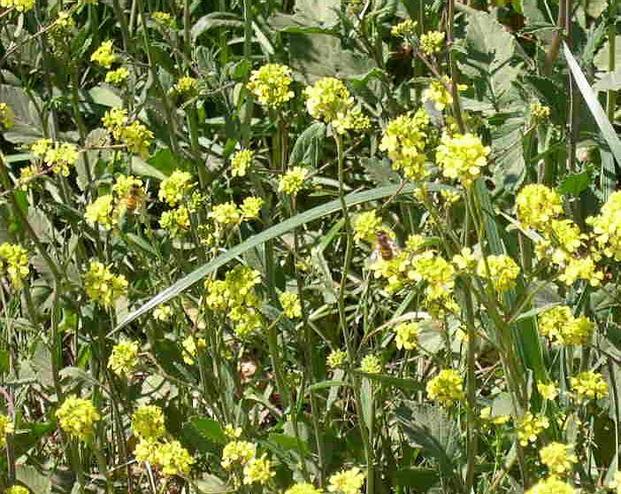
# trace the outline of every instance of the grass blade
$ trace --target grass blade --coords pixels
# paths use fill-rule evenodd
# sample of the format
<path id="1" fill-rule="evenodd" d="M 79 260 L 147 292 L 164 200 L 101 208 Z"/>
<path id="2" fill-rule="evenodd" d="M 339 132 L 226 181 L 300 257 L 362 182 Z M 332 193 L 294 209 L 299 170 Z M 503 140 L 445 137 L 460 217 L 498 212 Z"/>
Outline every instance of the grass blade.
<path id="1" fill-rule="evenodd" d="M 198 268 L 152 298 L 137 309 L 126 316 L 110 334 L 114 333 L 157 306 L 173 298 L 217 269 L 245 252 L 262 244 L 267 241 L 278 237 L 300 226 L 340 210 L 341 206 L 339 200 L 335 200 L 306 211 L 288 219 L 258 234 L 253 236 Z M 346 198 L 347 206 L 351 206 L 403 193 L 411 193 L 417 186 L 413 184 L 406 184 L 405 186 L 397 185 L 385 186 L 362 192 L 351 193 Z M 439 187 L 429 184 L 428 189 L 433 190 Z"/>
<path id="2" fill-rule="evenodd" d="M 618 137 L 604 110 L 600 104 L 595 93 L 591 87 L 577 62 L 566 43 L 563 43 L 563 50 L 570 69 L 588 107 L 602 133 L 604 138 L 608 144 L 610 149 L 618 164 L 621 165 L 621 141 Z"/>

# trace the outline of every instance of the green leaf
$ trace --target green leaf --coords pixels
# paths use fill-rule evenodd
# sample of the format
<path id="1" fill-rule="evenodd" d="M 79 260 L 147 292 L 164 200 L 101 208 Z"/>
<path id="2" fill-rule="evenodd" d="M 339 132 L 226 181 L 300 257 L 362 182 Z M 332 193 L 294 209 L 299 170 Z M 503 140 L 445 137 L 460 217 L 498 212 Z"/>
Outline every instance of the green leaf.
<path id="1" fill-rule="evenodd" d="M 325 137 L 326 127 L 324 123 L 319 122 L 315 122 L 303 131 L 297 139 L 291 152 L 289 160 L 289 165 L 293 165 L 306 164 L 316 168 L 318 164 L 320 155 L 321 145 Z"/>
<path id="2" fill-rule="evenodd" d="M 621 141 L 617 135 L 612 125 L 608 119 L 594 92 L 566 43 L 563 43 L 563 50 L 570 69 L 579 89 L 601 132 L 618 164 L 621 165 Z"/>
<path id="3" fill-rule="evenodd" d="M 592 179 L 590 175 L 587 171 L 580 172 L 582 173 L 568 175 L 562 182 L 559 187 L 559 192 L 564 195 L 568 195 L 577 196 L 582 192 L 588 189 L 589 186 L 591 185 Z"/>
<path id="4" fill-rule="evenodd" d="M 92 102 L 99 105 L 112 108 L 113 107 L 123 107 L 123 101 L 120 96 L 113 91 L 110 87 L 104 86 L 96 86 L 88 91 L 88 95 Z"/>
<path id="5" fill-rule="evenodd" d="M 52 483 L 49 477 L 41 473 L 35 468 L 31 466 L 20 464 L 16 465 L 16 476 L 17 480 L 29 488 L 33 493 L 42 494 L 47 494 L 52 492 Z"/>
<path id="6" fill-rule="evenodd" d="M 468 52 L 468 56 L 464 61 L 461 68 L 464 73 L 472 78 L 478 92 L 485 95 L 485 98 L 497 106 L 504 106 L 514 100 L 513 91 L 513 83 L 519 75 L 519 68 L 513 66 L 509 63 L 515 52 L 515 39 L 490 13 L 475 11 L 469 15 L 465 41 Z"/>
<path id="7" fill-rule="evenodd" d="M 199 36 L 208 31 L 215 28 L 229 27 L 230 28 L 238 28 L 243 27 L 244 23 L 237 15 L 225 12 L 212 12 L 200 18 L 191 28 L 191 36 L 193 41 L 196 41 Z"/>
<path id="8" fill-rule="evenodd" d="M 413 467 L 411 468 L 402 468 L 396 472 L 396 483 L 400 486 L 413 488 L 418 492 L 425 492 L 439 482 L 439 475 L 437 469 L 427 468 L 419 468 Z"/>
<path id="9" fill-rule="evenodd" d="M 198 492 L 200 494 L 222 494 L 230 492 L 234 492 L 234 489 L 227 486 L 227 484 L 214 475 L 204 474 L 203 479 L 194 481 L 191 482 Z"/>
<path id="10" fill-rule="evenodd" d="M 188 288 L 201 280 L 206 276 L 247 251 L 253 249 L 269 240 L 276 238 L 300 226 L 328 215 L 340 210 L 341 206 L 339 200 L 334 200 L 294 216 L 258 234 L 251 237 L 187 275 L 156 295 L 147 302 L 126 316 L 114 329 L 111 334 L 116 332 L 157 306 L 175 297 Z M 373 201 L 398 194 L 407 194 L 412 192 L 417 188 L 417 184 L 407 184 L 402 187 L 398 185 L 381 187 L 366 191 L 349 194 L 345 199 L 349 207 L 363 203 Z M 428 184 L 428 190 L 438 190 L 445 187 L 432 184 Z"/>
<path id="11" fill-rule="evenodd" d="M 396 409 L 396 418 L 401 428 L 413 447 L 419 447 L 436 459 L 439 465 L 441 475 L 455 486 L 461 483 L 458 472 L 457 463 L 461 446 L 460 439 L 460 433 L 457 423 L 449 418 L 445 410 L 438 406 L 405 401 Z"/>
<path id="12" fill-rule="evenodd" d="M 204 417 L 195 417 L 190 420 L 190 423 L 197 432 L 203 437 L 217 444 L 226 444 L 228 440 L 220 424 L 215 420 Z"/>

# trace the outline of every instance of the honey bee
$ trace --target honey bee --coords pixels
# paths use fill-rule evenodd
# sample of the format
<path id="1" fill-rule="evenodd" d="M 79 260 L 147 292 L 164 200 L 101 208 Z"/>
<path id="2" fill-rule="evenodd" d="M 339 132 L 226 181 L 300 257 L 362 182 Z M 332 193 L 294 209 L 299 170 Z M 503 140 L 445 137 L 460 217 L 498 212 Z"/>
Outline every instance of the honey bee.
<path id="1" fill-rule="evenodd" d="M 122 202 L 128 212 L 133 212 L 140 208 L 143 204 L 145 200 L 145 194 L 144 190 L 140 185 L 134 184 L 131 188 L 128 194 L 122 198 Z"/>
<path id="2" fill-rule="evenodd" d="M 387 231 L 383 230 L 379 230 L 376 234 L 376 245 L 371 257 L 371 261 L 374 262 L 380 258 L 386 261 L 391 261 L 400 250 L 398 246 Z"/>

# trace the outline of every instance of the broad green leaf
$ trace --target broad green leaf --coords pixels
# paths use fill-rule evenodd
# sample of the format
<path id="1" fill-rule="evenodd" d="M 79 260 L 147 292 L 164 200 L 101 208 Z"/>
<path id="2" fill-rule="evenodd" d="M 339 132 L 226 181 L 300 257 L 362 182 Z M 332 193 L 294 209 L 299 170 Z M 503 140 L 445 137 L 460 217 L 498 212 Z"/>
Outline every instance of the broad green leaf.
<path id="1" fill-rule="evenodd" d="M 33 493 L 42 494 L 47 494 L 52 492 L 52 483 L 49 477 L 39 472 L 35 467 L 22 464 L 18 464 L 16 467 L 16 476 L 17 480 L 29 488 Z"/>
<path id="2" fill-rule="evenodd" d="M 461 480 L 458 470 L 458 463 L 461 446 L 460 433 L 457 423 L 449 418 L 445 410 L 438 406 L 405 401 L 396 409 L 396 419 L 404 433 L 413 447 L 420 447 L 437 461 L 440 468 L 440 475 L 452 485 L 453 489 L 457 488 L 456 492 L 460 491 Z"/>
<path id="3" fill-rule="evenodd" d="M 505 106 L 514 100 L 513 90 L 513 83 L 519 75 L 519 68 L 509 64 L 515 52 L 515 39 L 490 13 L 476 11 L 468 16 L 465 43 L 469 54 L 461 66 L 462 71 L 473 79 L 473 83 L 482 95 L 496 106 Z"/>
<path id="4" fill-rule="evenodd" d="M 561 194 L 566 195 L 577 196 L 584 191 L 591 185 L 592 179 L 590 175 L 587 171 L 582 171 L 584 172 L 569 175 L 562 181 L 558 189 Z"/>
<path id="5" fill-rule="evenodd" d="M 317 167 L 320 155 L 321 145 L 325 137 L 326 127 L 324 123 L 319 122 L 315 122 L 303 131 L 297 139 L 290 154 L 289 165 L 307 164 L 313 167 Z"/>

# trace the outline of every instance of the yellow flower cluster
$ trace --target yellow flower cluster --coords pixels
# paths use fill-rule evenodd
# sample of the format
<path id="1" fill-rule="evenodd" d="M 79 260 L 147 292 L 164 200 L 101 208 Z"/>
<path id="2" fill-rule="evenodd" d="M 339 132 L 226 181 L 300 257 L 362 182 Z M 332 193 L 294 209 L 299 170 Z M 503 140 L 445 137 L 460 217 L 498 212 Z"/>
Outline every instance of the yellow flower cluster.
<path id="1" fill-rule="evenodd" d="M 525 494 L 574 494 L 576 491 L 572 486 L 561 480 L 553 476 L 538 482 L 531 488 Z"/>
<path id="2" fill-rule="evenodd" d="M 118 376 L 126 376 L 132 373 L 138 364 L 138 352 L 139 348 L 138 343 L 134 341 L 126 340 L 118 343 L 114 346 L 108 360 L 108 367 Z"/>
<path id="3" fill-rule="evenodd" d="M 529 184 L 522 188 L 517 195 L 516 202 L 517 217 L 520 222 L 525 228 L 529 228 L 545 230 L 549 226 L 550 221 L 558 217 L 562 212 L 562 204 L 560 195 L 555 191 L 541 184 Z"/>
<path id="4" fill-rule="evenodd" d="M 165 322 L 170 320 L 173 314 L 173 310 L 171 306 L 167 305 L 160 305 L 154 309 L 153 314 L 154 319 L 158 321 Z"/>
<path id="5" fill-rule="evenodd" d="M 116 69 L 111 70 L 106 73 L 105 80 L 106 83 L 117 86 L 121 86 L 129 77 L 130 73 L 126 67 L 120 67 Z"/>
<path id="6" fill-rule="evenodd" d="M 160 200 L 165 201 L 170 206 L 175 206 L 184 200 L 193 187 L 192 179 L 192 175 L 188 172 L 177 169 L 161 182 L 158 196 Z"/>
<path id="7" fill-rule="evenodd" d="M 106 194 L 99 197 L 94 201 L 86 206 L 85 217 L 88 223 L 92 225 L 99 224 L 105 230 L 111 229 L 118 221 L 118 217 L 113 213 L 114 209 L 114 198 L 112 194 Z"/>
<path id="8" fill-rule="evenodd" d="M 583 371 L 572 377 L 570 379 L 571 390 L 579 401 L 585 401 L 604 398 L 608 395 L 608 386 L 603 376 L 599 373 L 591 371 Z"/>
<path id="9" fill-rule="evenodd" d="M 84 277 L 84 285 L 88 297 L 95 302 L 107 307 L 113 306 L 116 300 L 120 297 L 126 294 L 128 285 L 126 278 L 122 275 L 114 275 L 111 270 L 102 263 L 98 261 L 90 261 L 89 268 Z"/>
<path id="10" fill-rule="evenodd" d="M 453 97 L 449 88 L 452 83 L 447 76 L 443 76 L 441 80 L 432 80 L 428 88 L 423 91 L 422 97 L 423 101 L 431 101 L 437 111 L 442 111 L 453 103 Z M 458 90 L 464 90 L 468 87 L 464 85 L 459 85 Z"/>
<path id="11" fill-rule="evenodd" d="M 189 473 L 194 460 L 188 450 L 183 447 L 179 441 L 174 440 L 163 442 L 158 444 L 155 456 L 154 466 L 158 467 L 164 475 L 170 476 L 179 475 L 186 475 Z"/>
<path id="12" fill-rule="evenodd" d="M 160 221 L 160 226 L 164 229 L 170 232 L 172 236 L 177 236 L 181 233 L 186 231 L 191 227 L 188 207 L 182 206 L 176 207 L 178 208 L 163 212 Z"/>
<path id="13" fill-rule="evenodd" d="M 100 65 L 105 68 L 110 68 L 115 61 L 116 63 L 118 56 L 115 52 L 112 40 L 108 40 L 103 42 L 102 42 L 100 46 L 95 50 L 91 56 L 90 60 Z"/>
<path id="14" fill-rule="evenodd" d="M 182 342 L 182 346 L 184 351 L 182 357 L 185 363 L 189 365 L 194 365 L 196 356 L 199 348 L 200 349 L 206 348 L 207 344 L 204 338 L 196 338 L 192 335 L 188 335 Z"/>
<path id="15" fill-rule="evenodd" d="M 587 223 L 591 225 L 593 229 L 593 234 L 600 251 L 602 251 L 605 256 L 613 258 L 617 261 L 621 261 L 621 190 L 613 193 L 602 207 L 599 216 L 587 218 Z"/>
<path id="16" fill-rule="evenodd" d="M 264 485 L 268 483 L 275 474 L 271 467 L 271 461 L 267 458 L 266 453 L 259 458 L 251 458 L 245 465 L 243 471 L 244 478 L 242 482 L 246 485 L 257 484 Z"/>
<path id="17" fill-rule="evenodd" d="M 354 217 L 352 224 L 354 235 L 354 239 L 357 241 L 365 241 L 371 243 L 375 241 L 377 233 L 381 230 L 382 224 L 382 220 L 377 216 L 377 212 L 374 210 L 364 212 L 360 213 Z"/>
<path id="18" fill-rule="evenodd" d="M 407 19 L 395 25 L 391 29 L 391 35 L 395 37 L 399 37 L 403 38 L 413 36 L 415 33 L 415 29 L 417 25 L 417 22 L 410 19 Z"/>
<path id="19" fill-rule="evenodd" d="M 570 472 L 574 463 L 577 463 L 577 457 L 572 452 L 572 448 L 565 444 L 557 442 L 552 442 L 541 449 L 539 453 L 541 461 L 549 470 L 550 475 L 562 475 Z"/>
<path id="20" fill-rule="evenodd" d="M 175 21 L 173 17 L 169 13 L 160 11 L 156 11 L 151 14 L 152 20 L 157 24 L 170 28 L 175 28 Z"/>
<path id="21" fill-rule="evenodd" d="M 179 78 L 172 88 L 172 93 L 183 96 L 190 96 L 196 93 L 198 89 L 198 80 L 192 77 L 188 76 L 184 76 Z"/>
<path id="22" fill-rule="evenodd" d="M 143 124 L 137 120 L 130 121 L 126 110 L 121 108 L 113 108 L 105 113 L 102 122 L 104 126 L 116 141 L 121 143 L 131 152 L 145 158 L 148 154 L 148 149 L 154 137 L 152 132 Z"/>
<path id="23" fill-rule="evenodd" d="M 30 490 L 28 488 L 18 485 L 14 485 L 5 490 L 5 494 L 30 494 Z"/>
<path id="24" fill-rule="evenodd" d="M 135 410 L 131 419 L 131 426 L 132 430 L 140 439 L 147 440 L 157 440 L 163 437 L 166 432 L 164 420 L 164 415 L 160 407 L 153 405 L 142 405 Z"/>
<path id="25" fill-rule="evenodd" d="M 364 357 L 361 361 L 360 366 L 360 370 L 365 373 L 370 374 L 379 374 L 383 371 L 383 366 L 379 358 L 376 355 L 370 354 Z"/>
<path id="26" fill-rule="evenodd" d="M 329 478 L 328 492 L 339 494 L 359 494 L 364 484 L 365 476 L 357 466 L 347 470 L 343 470 L 333 475 Z"/>
<path id="27" fill-rule="evenodd" d="M 406 247 L 389 260 L 379 259 L 371 266 L 376 276 L 386 279 L 388 283 L 386 289 L 392 293 L 400 290 L 409 285 L 421 282 L 425 284 L 425 296 L 424 303 L 428 311 L 435 315 L 440 315 L 446 311 L 453 312 L 458 309 L 452 295 L 455 283 L 455 269 L 452 264 L 430 249 L 419 253 L 425 241 L 420 235 L 411 235 L 406 242 Z"/>
<path id="28" fill-rule="evenodd" d="M 247 149 L 243 149 L 233 154 L 231 158 L 231 173 L 233 177 L 237 176 L 241 177 L 245 176 L 248 170 L 252 165 L 254 157 L 254 151 Z"/>
<path id="29" fill-rule="evenodd" d="M 534 443 L 542 432 L 549 427 L 549 420 L 544 416 L 535 416 L 530 412 L 526 412 L 523 417 L 519 421 L 517 427 L 517 434 L 519 442 L 522 446 L 526 446 L 530 443 Z"/>
<path id="30" fill-rule="evenodd" d="M 559 392 L 558 390 L 558 386 L 554 383 L 537 382 L 537 389 L 539 393 L 544 399 L 549 400 L 553 400 L 557 397 Z"/>
<path id="31" fill-rule="evenodd" d="M 532 120 L 536 122 L 542 122 L 550 118 L 551 111 L 550 107 L 543 105 L 539 102 L 535 102 L 530 105 L 530 112 Z"/>
<path id="32" fill-rule="evenodd" d="M 312 484 L 303 482 L 302 483 L 298 483 L 292 486 L 286 490 L 284 494 L 322 494 L 322 490 L 315 488 Z"/>
<path id="33" fill-rule="evenodd" d="M 167 441 L 141 440 L 136 446 L 134 453 L 137 461 L 149 463 L 160 470 L 165 476 L 186 475 L 189 473 L 194 460 L 188 451 L 183 447 L 179 441 Z"/>
<path id="34" fill-rule="evenodd" d="M 28 276 L 29 270 L 29 260 L 27 250 L 19 245 L 5 242 L 0 245 L 0 273 L 6 274 L 11 283 L 12 287 L 16 290 L 22 288 L 24 279 Z"/>
<path id="35" fill-rule="evenodd" d="M 395 342 L 398 349 L 412 350 L 416 348 L 418 344 L 418 338 L 420 331 L 420 325 L 415 322 L 405 322 L 397 325 L 394 330 L 396 337 Z"/>
<path id="36" fill-rule="evenodd" d="M 7 130 L 14 126 L 14 118 L 15 116 L 10 106 L 4 102 L 0 102 L 0 129 Z"/>
<path id="37" fill-rule="evenodd" d="M 274 109 L 283 105 L 294 97 L 294 93 L 290 88 L 293 81 L 291 69 L 285 65 L 277 64 L 267 64 L 252 73 L 247 87 L 255 96 L 261 105 Z"/>
<path id="38" fill-rule="evenodd" d="M 420 49 L 423 54 L 430 56 L 435 54 L 441 51 L 444 44 L 445 36 L 443 32 L 437 31 L 430 31 L 421 35 L 420 40 Z"/>
<path id="39" fill-rule="evenodd" d="M 557 345 L 582 345 L 587 343 L 594 329 L 593 323 L 585 316 L 574 317 L 569 306 L 556 306 L 540 314 L 538 318 L 538 324 L 540 333 Z"/>
<path id="40" fill-rule="evenodd" d="M 347 354 L 345 351 L 336 349 L 330 352 L 327 358 L 326 362 L 329 368 L 334 369 L 343 367 L 345 363 L 347 358 Z"/>
<path id="41" fill-rule="evenodd" d="M 491 282 L 496 291 L 501 292 L 509 290 L 515 286 L 515 281 L 519 275 L 520 271 L 519 267 L 512 258 L 506 255 L 491 255 L 479 260 L 477 266 L 477 275 Z"/>
<path id="42" fill-rule="evenodd" d="M 243 467 L 251 461 L 256 456 L 256 444 L 245 441 L 240 441 L 236 440 L 227 443 L 223 449 L 221 461 L 221 465 L 224 469 L 229 470 L 239 467 Z"/>
<path id="43" fill-rule="evenodd" d="M 101 417 L 94 405 L 90 400 L 79 398 L 74 395 L 70 395 L 64 401 L 55 414 L 61 428 L 64 431 L 69 435 L 77 438 L 81 440 L 86 440 L 93 432 L 95 423 L 99 421 Z"/>
<path id="44" fill-rule="evenodd" d="M 387 152 L 388 156 L 392 161 L 392 168 L 398 171 L 402 171 L 406 177 L 412 180 L 422 180 L 427 174 L 425 167 L 426 156 L 424 152 L 427 142 L 427 129 L 430 122 L 429 117 L 425 110 L 421 108 L 413 115 L 402 115 L 390 121 L 383 134 L 380 144 L 379 149 Z"/>
<path id="45" fill-rule="evenodd" d="M 30 10 L 34 8 L 36 0 L 0 0 L 0 7 L 8 9 L 14 9 L 19 12 L 25 12 Z"/>
<path id="46" fill-rule="evenodd" d="M 291 196 L 296 196 L 302 189 L 308 173 L 307 168 L 297 166 L 289 170 L 280 178 L 278 186 L 278 191 Z"/>
<path id="47" fill-rule="evenodd" d="M 6 436 L 14 431 L 12 420 L 8 416 L 0 414 L 0 448 L 4 448 L 6 445 Z"/>
<path id="48" fill-rule="evenodd" d="M 453 136 L 446 134 L 441 137 L 441 142 L 436 151 L 436 160 L 438 165 L 441 169 L 444 176 L 450 179 L 456 179 L 460 181 L 464 187 L 469 187 L 476 178 L 480 175 L 481 169 L 487 165 L 487 157 L 490 152 L 490 148 L 483 145 L 479 137 L 469 133 L 464 134 L 457 134 Z"/>
<path id="49" fill-rule="evenodd" d="M 169 441 L 163 438 L 166 433 L 163 411 L 157 406 L 153 405 L 144 405 L 136 409 L 132 416 L 131 426 L 133 431 L 140 439 L 135 449 L 134 454 L 138 462 L 147 462 L 157 468 L 166 476 L 185 475 L 189 473 L 194 460 L 188 451 L 177 440 Z"/>
<path id="50" fill-rule="evenodd" d="M 370 129 L 370 120 L 361 112 L 359 108 L 354 108 L 354 100 L 346 86 L 341 80 L 334 78 L 327 77 L 319 80 L 312 86 L 305 88 L 305 94 L 307 101 L 307 110 L 312 117 L 318 120 L 322 120 L 332 125 L 333 129 L 339 134 L 343 134 L 349 131 L 361 132 Z"/>
<path id="51" fill-rule="evenodd" d="M 75 144 L 55 142 L 49 139 L 39 139 L 31 145 L 30 150 L 34 156 L 41 159 L 47 168 L 53 171 L 53 173 L 64 176 L 69 176 L 69 167 L 75 165 L 78 159 L 79 152 Z"/>
<path id="52" fill-rule="evenodd" d="M 341 80 L 334 78 L 327 77 L 319 80 L 312 86 L 306 88 L 305 93 L 307 100 L 307 108 L 308 112 L 313 118 L 330 123 L 342 117 L 352 109 L 354 101 L 349 91 L 345 85 Z"/>
<path id="53" fill-rule="evenodd" d="M 462 377 L 458 371 L 453 369 L 442 369 L 436 377 L 432 378 L 426 385 L 426 390 L 428 395 L 431 400 L 439 402 L 442 406 L 447 406 L 451 405 L 455 402 L 463 399 L 464 395 Z"/>
<path id="54" fill-rule="evenodd" d="M 255 286 L 261 282 L 260 272 L 245 266 L 238 266 L 227 272 L 224 280 L 207 280 L 205 284 L 206 291 L 205 300 L 206 306 L 215 311 L 220 311 L 227 314 L 234 326 L 234 330 L 238 336 L 243 337 L 262 326 L 262 319 L 258 309 L 260 302 L 259 298 L 255 291 Z"/>
<path id="55" fill-rule="evenodd" d="M 279 294 L 279 301 L 283 309 L 283 313 L 287 318 L 292 319 L 296 319 L 302 317 L 302 309 L 301 302 L 297 293 L 291 292 L 283 292 Z"/>

